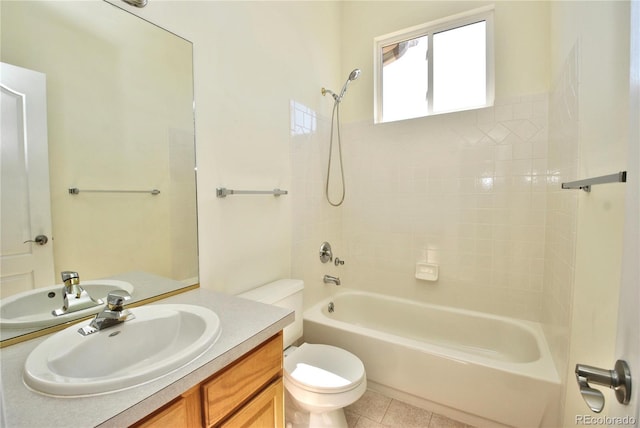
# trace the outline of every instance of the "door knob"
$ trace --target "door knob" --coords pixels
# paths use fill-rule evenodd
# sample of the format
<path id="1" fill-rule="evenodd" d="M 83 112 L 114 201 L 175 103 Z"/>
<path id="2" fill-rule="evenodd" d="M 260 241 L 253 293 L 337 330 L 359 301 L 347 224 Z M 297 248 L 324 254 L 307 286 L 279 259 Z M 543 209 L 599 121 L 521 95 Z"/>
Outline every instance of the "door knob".
<path id="1" fill-rule="evenodd" d="M 48 237 L 45 235 L 38 235 L 32 240 L 23 241 L 25 242 L 23 243 L 33 242 L 37 244 L 38 245 L 45 245 L 48 241 Z"/>
<path id="2" fill-rule="evenodd" d="M 617 400 L 624 405 L 628 404 L 631 396 L 631 377 L 628 364 L 623 360 L 617 360 L 613 370 L 608 370 L 581 364 L 577 364 L 575 369 L 576 379 L 579 386 L 581 395 L 591 410 L 596 413 L 600 413 L 604 407 L 605 401 L 604 396 L 602 392 L 590 386 L 589 382 L 614 389 Z"/>

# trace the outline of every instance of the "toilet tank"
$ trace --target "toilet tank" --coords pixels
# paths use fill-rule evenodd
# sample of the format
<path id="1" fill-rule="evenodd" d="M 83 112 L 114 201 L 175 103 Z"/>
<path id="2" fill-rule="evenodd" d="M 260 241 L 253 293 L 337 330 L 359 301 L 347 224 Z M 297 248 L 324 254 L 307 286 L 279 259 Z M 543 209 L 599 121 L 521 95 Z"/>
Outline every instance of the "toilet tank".
<path id="1" fill-rule="evenodd" d="M 281 279 L 258 287 L 237 295 L 240 297 L 293 310 L 295 317 L 294 323 L 284 328 L 284 348 L 289 346 L 302 337 L 303 331 L 303 295 L 304 281 L 296 279 Z"/>

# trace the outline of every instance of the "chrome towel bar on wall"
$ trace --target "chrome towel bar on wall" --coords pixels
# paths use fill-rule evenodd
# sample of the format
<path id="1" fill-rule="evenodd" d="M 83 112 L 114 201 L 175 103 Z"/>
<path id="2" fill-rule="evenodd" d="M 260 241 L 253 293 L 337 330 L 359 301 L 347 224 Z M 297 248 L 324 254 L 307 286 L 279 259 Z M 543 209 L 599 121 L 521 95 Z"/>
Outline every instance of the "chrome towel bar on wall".
<path id="1" fill-rule="evenodd" d="M 263 194 L 272 195 L 276 197 L 288 194 L 288 190 L 282 190 L 277 188 L 272 190 L 235 190 L 224 188 L 216 188 L 216 196 L 219 198 L 223 198 L 229 195 L 237 195 L 241 194 L 248 195 L 252 195 Z"/>
<path id="2" fill-rule="evenodd" d="M 622 182 L 626 182 L 626 171 L 622 171 L 615 174 L 608 175 L 596 177 L 580 180 L 564 183 L 561 184 L 562 189 L 581 189 L 587 192 L 591 192 L 591 186 L 593 185 L 609 183 Z"/>
<path id="3" fill-rule="evenodd" d="M 149 193 L 152 195 L 156 195 L 160 194 L 160 190 L 156 189 L 146 190 L 92 190 L 81 190 L 75 187 L 73 187 L 68 189 L 69 194 L 76 195 L 81 192 L 86 193 Z"/>

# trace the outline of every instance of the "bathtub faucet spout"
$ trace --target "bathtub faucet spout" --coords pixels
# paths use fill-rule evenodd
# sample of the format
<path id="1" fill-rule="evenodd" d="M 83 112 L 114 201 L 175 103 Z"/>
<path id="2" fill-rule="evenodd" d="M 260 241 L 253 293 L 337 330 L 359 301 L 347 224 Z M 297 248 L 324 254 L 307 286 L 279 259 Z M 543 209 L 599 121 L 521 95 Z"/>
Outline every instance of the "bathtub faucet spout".
<path id="1" fill-rule="evenodd" d="M 339 277 L 335 277 L 330 275 L 324 275 L 323 282 L 326 284 L 332 283 L 339 286 L 341 284 L 340 279 Z"/>

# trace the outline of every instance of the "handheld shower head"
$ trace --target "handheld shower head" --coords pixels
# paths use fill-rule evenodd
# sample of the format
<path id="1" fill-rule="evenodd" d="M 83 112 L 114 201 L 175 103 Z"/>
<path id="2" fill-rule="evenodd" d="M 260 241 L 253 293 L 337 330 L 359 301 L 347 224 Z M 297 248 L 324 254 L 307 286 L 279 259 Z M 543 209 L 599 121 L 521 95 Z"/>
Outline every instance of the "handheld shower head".
<path id="1" fill-rule="evenodd" d="M 356 80 L 360 75 L 361 73 L 361 70 L 357 68 L 350 73 L 348 79 L 350 81 Z"/>
<path id="2" fill-rule="evenodd" d="M 352 70 L 348 77 L 348 78 L 341 90 L 340 94 L 336 94 L 336 93 L 328 89 L 324 88 L 323 87 L 321 91 L 322 95 L 326 95 L 327 93 L 331 94 L 336 102 L 340 102 L 345 94 L 349 83 L 354 80 L 355 80 L 359 77 L 361 73 L 361 69 L 355 68 L 357 69 Z"/>
<path id="3" fill-rule="evenodd" d="M 345 93 L 350 82 L 355 80 L 359 77 L 361 73 L 360 69 L 356 68 L 349 74 L 348 78 L 343 87 L 338 98 L 341 100 Z"/>

